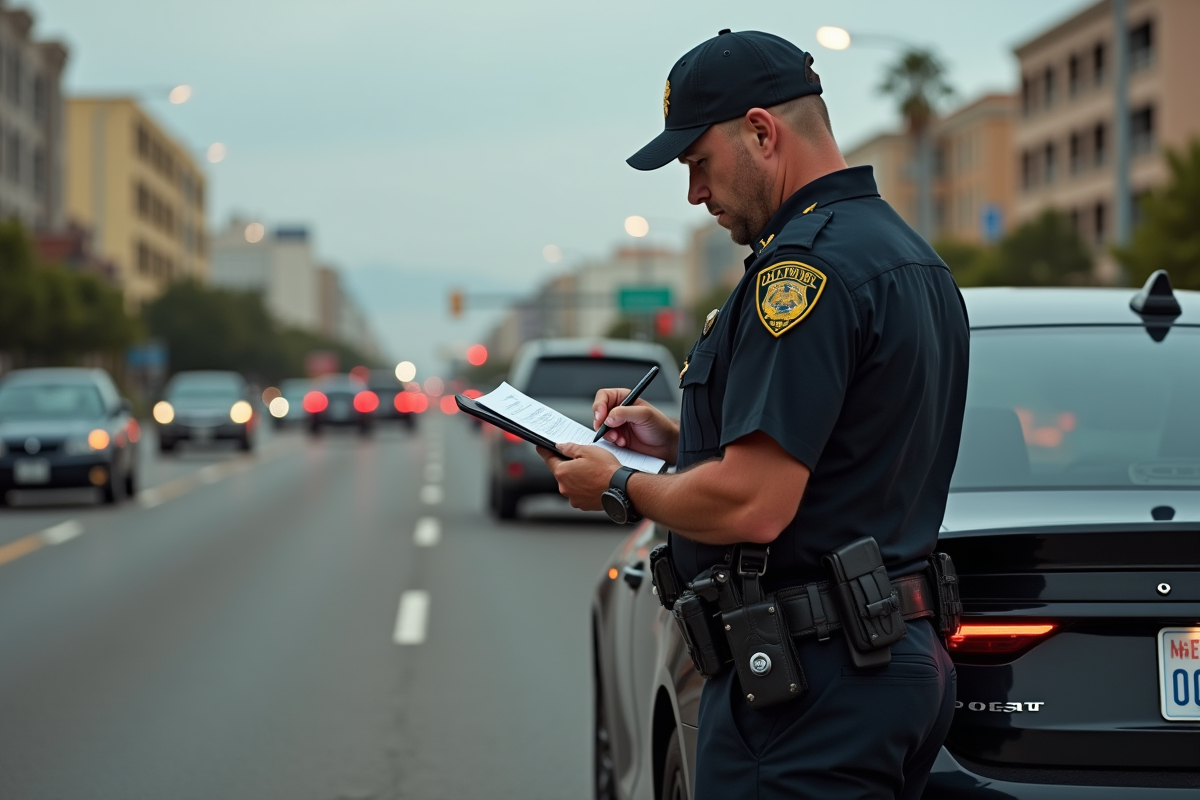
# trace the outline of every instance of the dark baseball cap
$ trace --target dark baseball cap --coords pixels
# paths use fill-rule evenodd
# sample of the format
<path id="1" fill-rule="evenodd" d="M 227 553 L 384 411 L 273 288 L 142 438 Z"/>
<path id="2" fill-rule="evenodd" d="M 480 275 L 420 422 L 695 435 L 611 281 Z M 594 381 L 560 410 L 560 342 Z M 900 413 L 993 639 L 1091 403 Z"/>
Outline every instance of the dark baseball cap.
<path id="1" fill-rule="evenodd" d="M 655 170 L 676 159 L 713 124 L 740 117 L 753 107 L 768 108 L 799 97 L 823 92 L 819 78 L 812 70 L 813 56 L 780 37 L 757 31 L 732 32 L 727 28 L 682 56 L 670 71 L 664 93 L 663 105 L 665 130 L 626 161 L 638 170 Z"/>

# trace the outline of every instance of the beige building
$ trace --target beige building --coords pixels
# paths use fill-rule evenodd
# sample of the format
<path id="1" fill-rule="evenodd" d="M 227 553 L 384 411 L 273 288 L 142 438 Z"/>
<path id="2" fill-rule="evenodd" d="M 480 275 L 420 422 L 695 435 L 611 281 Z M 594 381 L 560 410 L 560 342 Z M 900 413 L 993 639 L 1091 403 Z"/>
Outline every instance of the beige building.
<path id="1" fill-rule="evenodd" d="M 933 126 L 934 154 L 933 201 L 934 209 L 934 239 L 946 238 L 970 242 L 983 242 L 999 238 L 1012 226 L 1015 185 L 1011 162 L 1015 100 L 1010 94 L 987 94 L 938 120 Z M 844 154 L 849 166 L 871 165 L 881 194 L 910 225 L 916 226 L 917 198 L 915 175 L 915 144 L 910 136 L 889 131 L 876 136 Z"/>
<path id="2" fill-rule="evenodd" d="M 1064 210 L 1085 240 L 1102 249 L 1115 235 L 1114 24 L 1110 2 L 1097 2 L 1014 49 L 1020 63 L 1021 95 L 1015 143 L 1019 188 L 1016 205 L 1017 220 L 1032 218 L 1049 206 Z M 1200 50 L 1194 41 L 1200 29 L 1200 3 L 1195 0 L 1126 0 L 1127 18 L 1123 35 L 1128 36 L 1128 106 L 1130 114 L 1130 190 L 1134 198 L 1166 180 L 1167 170 L 1162 154 L 1163 147 L 1179 147 L 1200 134 L 1200 108 L 1194 81 L 1200 73 Z M 1097 277 L 1107 282 L 1116 278 L 1116 264 L 1101 250 Z"/>
<path id="3" fill-rule="evenodd" d="M 208 252 L 205 212 L 206 182 L 203 174 L 185 146 L 164 131 L 129 97 L 84 97 L 67 99 L 66 108 L 66 217 L 91 231 L 94 253 L 113 262 L 128 305 L 133 308 L 159 295 L 169 282 L 185 278 L 208 280 Z"/>
<path id="4" fill-rule="evenodd" d="M 61 93 L 61 77 L 67 58 L 66 46 L 54 41 L 35 41 L 31 36 L 34 20 L 28 10 L 10 9 L 0 0 L 0 218 L 16 217 L 29 229 L 41 232 L 59 231 L 63 226 L 63 105 Z"/>

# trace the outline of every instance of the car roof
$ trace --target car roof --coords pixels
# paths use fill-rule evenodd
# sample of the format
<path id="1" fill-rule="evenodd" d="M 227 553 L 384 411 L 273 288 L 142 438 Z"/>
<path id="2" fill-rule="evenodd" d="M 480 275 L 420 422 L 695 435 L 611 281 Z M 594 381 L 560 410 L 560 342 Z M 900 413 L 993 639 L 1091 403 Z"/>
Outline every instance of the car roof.
<path id="1" fill-rule="evenodd" d="M 93 383 L 102 382 L 106 374 L 103 370 L 88 368 L 37 368 L 13 370 L 2 376 L 4 382 L 59 383 Z"/>
<path id="2" fill-rule="evenodd" d="M 1135 288 L 1029 288 L 998 287 L 962 289 L 972 329 L 996 327 L 1060 325 L 1141 325 L 1144 319 L 1130 307 L 1130 301 L 1139 290 Z M 1176 289 L 1174 293 L 1182 309 L 1182 314 L 1171 322 L 1176 325 L 1200 325 L 1200 292 Z"/>
<path id="3" fill-rule="evenodd" d="M 220 370 L 191 370 L 187 371 L 181 371 L 172 376 L 172 381 L 184 380 L 189 382 L 193 381 L 216 380 L 225 381 L 234 380 L 238 382 L 244 382 L 243 376 L 239 373 L 234 371 Z"/>
<path id="4" fill-rule="evenodd" d="M 665 360 L 669 362 L 674 360 L 669 351 L 661 344 L 630 340 L 579 338 L 533 340 L 525 344 L 519 358 L 563 357 L 593 357 L 656 361 Z"/>

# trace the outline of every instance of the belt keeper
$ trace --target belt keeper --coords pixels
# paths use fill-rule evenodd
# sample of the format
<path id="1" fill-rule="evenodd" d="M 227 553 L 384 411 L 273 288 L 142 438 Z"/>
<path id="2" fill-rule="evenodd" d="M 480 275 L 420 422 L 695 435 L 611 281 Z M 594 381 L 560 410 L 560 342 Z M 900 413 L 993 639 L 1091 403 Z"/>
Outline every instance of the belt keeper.
<path id="1" fill-rule="evenodd" d="M 805 586 L 818 641 L 825 641 L 830 639 L 830 631 L 824 611 L 818 588 L 814 582 Z"/>

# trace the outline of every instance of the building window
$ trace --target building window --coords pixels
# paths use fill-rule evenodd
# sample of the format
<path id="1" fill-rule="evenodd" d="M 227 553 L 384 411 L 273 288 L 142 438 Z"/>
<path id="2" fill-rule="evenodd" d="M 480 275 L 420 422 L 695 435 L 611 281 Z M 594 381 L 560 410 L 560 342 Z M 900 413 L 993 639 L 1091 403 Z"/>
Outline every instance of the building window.
<path id="1" fill-rule="evenodd" d="M 136 148 L 139 156 L 144 159 L 149 159 L 151 151 L 150 138 L 149 133 L 144 126 L 139 124 L 136 128 Z"/>
<path id="2" fill-rule="evenodd" d="M 40 147 L 35 147 L 33 154 L 33 189 L 35 197 L 42 200 L 46 194 L 47 185 L 46 172 L 47 165 L 44 150 Z"/>
<path id="3" fill-rule="evenodd" d="M 21 61 L 19 51 L 10 51 L 6 65 L 6 94 L 13 105 L 19 107 L 22 99 L 21 84 L 23 78 Z"/>
<path id="4" fill-rule="evenodd" d="M 1106 237 L 1107 211 L 1105 203 L 1102 201 L 1096 203 L 1093 214 L 1094 218 L 1093 231 L 1095 245 L 1102 245 Z"/>
<path id="5" fill-rule="evenodd" d="M 1073 97 L 1077 95 L 1081 88 L 1081 67 L 1079 55 L 1072 54 L 1068 61 L 1068 78 L 1069 94 Z"/>
<path id="6" fill-rule="evenodd" d="M 1094 84 L 1098 86 L 1104 84 L 1106 77 L 1106 58 L 1107 60 L 1106 45 L 1103 43 L 1099 43 L 1094 46 L 1092 53 L 1092 71 Z"/>
<path id="7" fill-rule="evenodd" d="M 1134 71 L 1149 66 L 1153 61 L 1153 25 L 1151 21 L 1147 21 L 1129 31 L 1129 48 L 1130 70 Z"/>
<path id="8" fill-rule="evenodd" d="M 1042 100 L 1043 107 L 1049 109 L 1055 104 L 1056 72 L 1053 67 L 1047 67 L 1043 73 L 1042 86 L 1043 95 Z"/>
<path id="9" fill-rule="evenodd" d="M 1026 150 L 1022 152 L 1021 159 L 1021 183 L 1023 188 L 1027 190 L 1032 188 L 1034 184 L 1034 158 L 1031 151 Z"/>
<path id="10" fill-rule="evenodd" d="M 1054 183 L 1056 170 L 1056 145 L 1052 142 L 1047 142 L 1043 148 L 1043 179 L 1046 184 Z"/>
<path id="11" fill-rule="evenodd" d="M 5 138 L 4 156 L 5 172 L 11 182 L 19 185 L 22 181 L 22 171 L 21 167 L 22 153 L 22 144 L 19 133 L 12 131 Z"/>
<path id="12" fill-rule="evenodd" d="M 137 244 L 137 264 L 138 272 L 144 276 L 149 276 L 151 269 L 151 258 L 149 249 L 145 242 L 139 241 Z"/>
<path id="13" fill-rule="evenodd" d="M 35 121 L 41 123 L 46 120 L 47 114 L 46 82 L 43 76 L 37 74 L 33 81 L 33 113 Z"/>
<path id="14" fill-rule="evenodd" d="M 1130 120 L 1130 143 L 1131 153 L 1136 155 L 1148 153 L 1154 149 L 1155 133 L 1154 125 L 1155 121 L 1153 106 L 1146 106 L 1132 112 Z"/>
<path id="15" fill-rule="evenodd" d="M 1069 138 L 1069 169 L 1071 174 L 1077 174 L 1083 169 L 1083 137 L 1078 133 L 1072 133 Z"/>
<path id="16" fill-rule="evenodd" d="M 1021 83 L 1021 103 L 1023 115 L 1028 116 L 1032 113 L 1033 107 L 1033 85 L 1031 80 L 1023 75 Z"/>
<path id="17" fill-rule="evenodd" d="M 1105 123 L 1099 123 L 1094 127 L 1092 136 L 1093 142 L 1093 164 L 1098 167 L 1103 165 L 1107 159 L 1107 132 Z"/>

